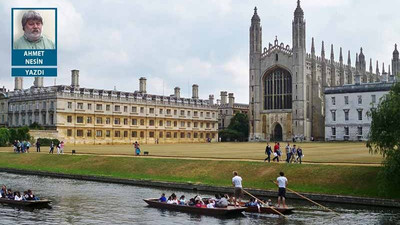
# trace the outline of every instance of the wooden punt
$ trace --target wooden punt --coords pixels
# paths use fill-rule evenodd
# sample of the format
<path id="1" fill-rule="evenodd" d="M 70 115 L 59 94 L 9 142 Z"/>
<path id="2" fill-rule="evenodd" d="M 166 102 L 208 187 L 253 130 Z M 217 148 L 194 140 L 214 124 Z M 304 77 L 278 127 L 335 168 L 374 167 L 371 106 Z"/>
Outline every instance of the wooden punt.
<path id="1" fill-rule="evenodd" d="M 27 201 L 20 200 L 22 201 L 13 200 L 5 198 L 0 198 L 0 204 L 5 204 L 9 205 L 18 206 L 35 207 L 46 206 L 52 201 L 44 199 L 42 200 L 25 200 Z"/>
<path id="2" fill-rule="evenodd" d="M 153 199 L 143 199 L 149 206 L 159 208 L 177 211 L 207 215 L 214 216 L 228 216 L 243 215 L 242 212 L 247 208 L 243 207 L 239 207 L 235 208 L 234 206 L 229 206 L 225 208 L 199 208 L 197 207 L 184 205 L 168 204 L 164 202 L 159 202 L 157 198 L 156 200 L 155 198 Z"/>

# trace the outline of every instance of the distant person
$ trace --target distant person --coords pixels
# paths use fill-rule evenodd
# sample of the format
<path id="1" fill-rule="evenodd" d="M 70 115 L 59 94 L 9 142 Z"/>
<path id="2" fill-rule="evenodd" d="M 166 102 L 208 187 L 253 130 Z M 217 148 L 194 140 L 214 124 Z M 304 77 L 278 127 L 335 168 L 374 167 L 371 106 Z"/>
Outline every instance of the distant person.
<path id="1" fill-rule="evenodd" d="M 161 197 L 159 198 L 159 202 L 167 202 L 167 200 L 165 196 L 165 193 L 162 193 Z"/>
<path id="2" fill-rule="evenodd" d="M 30 10 L 24 13 L 22 17 L 22 21 L 21 21 L 23 32 L 24 30 L 24 35 L 22 36 L 14 42 L 14 49 L 55 49 L 55 44 L 51 40 L 46 37 L 42 35 L 43 23 L 43 18 L 38 12 Z"/>
<path id="3" fill-rule="evenodd" d="M 7 194 L 7 189 L 5 185 L 2 185 L 2 189 L 0 191 L 0 196 L 1 198 L 5 198 Z"/>
<path id="4" fill-rule="evenodd" d="M 51 141 L 49 153 L 50 155 L 50 153 L 53 154 L 54 150 L 54 145 L 53 141 Z"/>
<path id="5" fill-rule="evenodd" d="M 297 157 L 296 161 L 299 161 L 300 165 L 302 163 L 302 159 L 303 155 L 302 148 L 301 150 L 300 145 L 297 149 Z"/>
<path id="6" fill-rule="evenodd" d="M 268 142 L 265 150 L 265 153 L 267 156 L 268 157 L 264 159 L 264 162 L 268 160 L 269 164 L 270 162 L 271 157 L 270 159 L 270 157 L 272 153 L 272 150 L 270 145 L 269 144 Z"/>
<path id="7" fill-rule="evenodd" d="M 41 144 L 40 143 L 40 139 L 37 139 L 36 146 L 37 153 L 38 152 L 40 152 L 40 148 Z"/>
<path id="8" fill-rule="evenodd" d="M 65 144 L 64 141 L 61 141 L 60 144 L 60 154 L 64 154 L 64 148 Z"/>
<path id="9" fill-rule="evenodd" d="M 234 177 L 232 179 L 232 184 L 234 187 L 234 192 L 233 203 L 236 208 L 237 204 L 236 205 L 237 201 L 239 205 L 238 205 L 240 208 L 241 204 L 241 199 L 243 196 L 242 178 L 240 177 L 236 171 L 233 171 L 233 175 Z"/>
<path id="10" fill-rule="evenodd" d="M 291 163 L 296 162 L 296 156 L 297 154 L 296 145 L 293 145 L 293 148 L 291 150 L 291 157 L 290 161 Z"/>
<path id="11" fill-rule="evenodd" d="M 26 152 L 29 153 L 30 146 L 30 142 L 28 140 L 26 143 Z"/>
<path id="12" fill-rule="evenodd" d="M 285 151 L 287 158 L 286 157 L 286 162 L 289 163 L 291 156 L 291 148 L 289 143 L 288 142 L 286 148 L 285 146 Z"/>
<path id="13" fill-rule="evenodd" d="M 288 184 L 288 181 L 286 177 L 285 177 L 283 172 L 280 172 L 280 176 L 277 179 L 277 183 L 276 183 L 278 187 L 278 208 L 280 208 L 280 204 L 282 200 L 282 204 L 283 208 L 287 208 L 285 201 L 286 193 L 286 188 Z"/>
<path id="14" fill-rule="evenodd" d="M 60 154 L 60 144 L 59 142 L 56 146 L 57 152 L 57 154 Z"/>
<path id="15" fill-rule="evenodd" d="M 274 149 L 273 151 L 275 152 L 273 153 L 274 155 L 273 161 L 275 161 L 276 158 L 277 162 L 279 162 L 279 155 L 278 150 L 279 152 L 279 146 L 277 142 L 275 142 Z"/>
<path id="16" fill-rule="evenodd" d="M 136 140 L 134 144 L 135 153 L 136 155 L 140 155 L 140 145 Z"/>
<path id="17" fill-rule="evenodd" d="M 22 201 L 23 199 L 19 191 L 17 191 L 14 197 L 14 200 L 18 201 Z"/>

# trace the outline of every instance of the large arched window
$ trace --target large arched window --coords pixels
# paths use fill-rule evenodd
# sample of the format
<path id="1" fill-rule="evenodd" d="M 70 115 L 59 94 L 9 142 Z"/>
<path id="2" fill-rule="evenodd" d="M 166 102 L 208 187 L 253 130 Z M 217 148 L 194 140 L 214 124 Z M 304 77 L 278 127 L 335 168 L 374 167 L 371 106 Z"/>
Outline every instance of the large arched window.
<path id="1" fill-rule="evenodd" d="M 264 79 L 264 110 L 281 109 L 292 109 L 292 83 L 291 76 L 289 72 L 281 68 L 277 68 L 266 75 Z"/>

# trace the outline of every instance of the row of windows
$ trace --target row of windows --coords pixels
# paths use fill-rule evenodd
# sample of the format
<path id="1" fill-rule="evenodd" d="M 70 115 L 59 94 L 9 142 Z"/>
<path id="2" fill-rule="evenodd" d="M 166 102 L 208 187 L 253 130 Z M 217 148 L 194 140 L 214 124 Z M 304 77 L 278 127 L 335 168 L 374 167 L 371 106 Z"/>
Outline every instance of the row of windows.
<path id="1" fill-rule="evenodd" d="M 349 136 L 350 135 L 349 128 L 350 127 L 345 127 L 343 128 L 344 134 L 345 136 Z M 362 136 L 363 134 L 363 130 L 361 126 L 360 126 L 358 127 L 357 128 L 357 135 Z M 331 134 L 332 136 L 336 136 L 336 127 L 331 127 Z"/>
<path id="2" fill-rule="evenodd" d="M 194 138 L 211 138 L 209 137 L 215 138 L 215 133 L 200 133 L 194 132 L 193 134 L 189 132 L 158 132 L 158 136 L 154 131 L 148 131 L 147 133 L 147 137 L 152 138 L 164 138 L 164 134 L 166 139 L 167 138 L 192 138 L 192 134 Z M 97 130 L 96 129 L 95 134 L 92 133 L 92 130 L 83 130 L 80 129 L 76 130 L 76 136 L 79 137 L 93 137 L 93 135 L 97 137 L 111 137 L 112 133 L 112 131 L 110 130 Z M 145 138 L 146 132 L 144 131 L 121 131 L 115 130 L 117 131 L 113 131 L 113 138 L 114 137 L 123 137 L 128 138 L 130 133 L 130 137 L 135 138 L 139 137 L 141 138 Z M 71 129 L 67 129 L 67 136 L 72 138 L 73 134 L 73 130 Z"/>
<path id="3" fill-rule="evenodd" d="M 125 125 L 129 125 L 129 120 L 131 121 L 131 125 L 138 125 L 138 120 L 140 125 L 145 125 L 145 119 L 139 119 L 118 118 L 114 118 L 113 124 L 118 125 L 122 124 Z M 192 122 L 186 121 L 188 122 L 182 121 L 180 121 L 180 127 L 191 127 L 193 123 L 193 127 L 197 128 L 198 127 L 203 128 L 205 124 L 206 129 L 207 128 L 211 128 L 209 127 L 215 128 L 215 123 Z M 167 120 L 164 124 L 164 120 L 159 120 L 158 122 L 158 126 L 164 126 L 170 127 L 173 125 L 174 127 L 178 127 L 178 121 L 173 121 Z M 82 116 L 77 116 L 76 119 L 76 123 L 84 124 L 84 117 Z M 103 124 L 103 117 L 96 117 L 96 124 Z M 86 124 L 91 124 L 93 123 L 92 118 L 93 117 L 90 116 L 86 117 Z M 149 121 L 148 119 L 148 126 L 155 126 L 155 120 L 150 119 Z M 111 124 L 111 118 L 107 116 L 104 120 L 105 124 Z M 67 116 L 67 122 L 70 123 L 73 121 L 72 116 Z"/>
<path id="4" fill-rule="evenodd" d="M 362 96 L 363 95 L 359 95 L 358 94 L 357 99 L 358 104 L 362 104 L 363 101 Z M 347 105 L 349 104 L 349 96 L 344 96 L 344 104 Z M 371 95 L 371 103 L 376 103 L 376 95 Z M 332 105 L 336 105 L 336 97 L 331 97 L 331 101 Z"/>
<path id="5" fill-rule="evenodd" d="M 38 101 L 34 102 L 18 104 L 10 104 L 9 106 L 9 110 L 11 111 L 28 110 L 32 110 L 41 108 L 46 109 L 48 105 L 50 109 L 54 109 L 54 103 L 52 100 L 49 104 L 45 101 Z M 2 103 L 2 108 L 4 107 L 4 103 Z"/>
<path id="6" fill-rule="evenodd" d="M 357 115 L 359 121 L 360 119 L 360 122 L 363 118 L 362 114 L 363 110 L 361 109 L 357 109 Z M 345 121 L 348 121 L 349 119 L 349 111 L 350 111 L 349 109 L 345 109 L 344 111 L 343 109 L 344 113 Z M 336 121 L 336 110 L 331 110 L 332 121 Z"/>
<path id="7" fill-rule="evenodd" d="M 163 110 L 165 109 L 161 108 L 158 111 L 159 115 L 160 114 L 172 115 L 172 111 L 173 112 L 173 116 L 174 115 L 178 115 L 178 111 L 176 108 L 175 110 L 169 109 Z M 179 114 L 181 116 L 191 116 L 192 112 L 192 111 L 179 110 Z M 200 117 L 204 117 L 204 112 L 193 111 L 193 116 L 198 117 L 200 114 Z M 121 112 L 121 106 L 119 105 L 114 105 L 114 112 Z M 84 103 L 79 103 L 78 101 L 76 108 L 82 110 L 84 109 Z M 135 113 L 139 112 L 138 111 L 138 107 L 136 106 L 132 106 L 130 112 Z M 103 109 L 103 104 L 96 104 L 96 110 L 102 111 Z M 214 119 L 215 117 L 215 112 L 211 113 L 207 112 L 205 113 L 206 117 L 210 117 L 211 114 Z M 148 111 L 149 114 L 155 114 L 155 108 L 149 108 Z M 107 104 L 105 106 L 105 110 L 107 111 L 111 111 L 111 105 Z M 145 107 L 139 107 L 140 113 L 145 113 Z M 92 105 L 91 103 L 87 103 L 87 109 L 90 110 L 92 109 Z M 123 112 L 128 112 L 128 106 L 123 106 Z M 68 102 L 68 109 L 72 109 L 72 102 Z"/>

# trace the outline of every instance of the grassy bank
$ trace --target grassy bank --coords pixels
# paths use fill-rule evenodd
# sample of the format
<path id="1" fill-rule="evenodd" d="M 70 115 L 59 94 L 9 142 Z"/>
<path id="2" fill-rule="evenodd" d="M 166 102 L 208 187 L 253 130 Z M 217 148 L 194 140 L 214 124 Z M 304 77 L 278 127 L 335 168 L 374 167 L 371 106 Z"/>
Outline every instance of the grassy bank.
<path id="1" fill-rule="evenodd" d="M 31 170 L 35 170 L 84 175 L 106 176 L 120 178 L 142 179 L 175 182 L 186 182 L 199 183 L 217 186 L 231 186 L 231 176 L 233 170 L 237 170 L 243 178 L 244 187 L 263 189 L 276 189 L 270 180 L 275 179 L 279 171 L 284 171 L 289 180 L 289 184 L 292 189 L 302 192 L 347 195 L 367 197 L 386 197 L 379 191 L 377 175 L 380 167 L 322 165 L 274 164 L 269 164 L 258 162 L 232 161 L 164 159 L 141 157 L 137 158 L 125 157 L 112 157 L 80 155 L 19 154 L 9 153 L 0 153 L 0 167 Z M 400 198 L 400 190 L 395 190 L 386 194 L 392 198 Z"/>
<path id="2" fill-rule="evenodd" d="M 244 143 L 224 142 L 222 143 L 205 143 L 157 144 L 141 144 L 141 151 L 149 151 L 151 156 L 180 157 L 207 158 L 249 160 L 262 160 L 266 157 L 265 152 L 266 143 Z M 307 162 L 320 163 L 340 163 L 369 164 L 380 165 L 382 159 L 382 155 L 371 155 L 363 142 L 316 142 L 296 143 L 296 144 L 301 147 L 305 156 L 303 160 Z M 74 145 L 71 143 L 66 143 L 65 152 L 71 153 L 72 150 L 76 150 L 79 153 L 86 153 L 104 155 L 134 155 L 133 145 Z M 12 152 L 12 147 L 0 148 L 0 152 Z M 42 153 L 47 154 L 49 147 L 42 147 Z M 281 143 L 284 152 L 283 146 L 287 143 Z M 31 151 L 36 151 L 33 147 Z"/>

